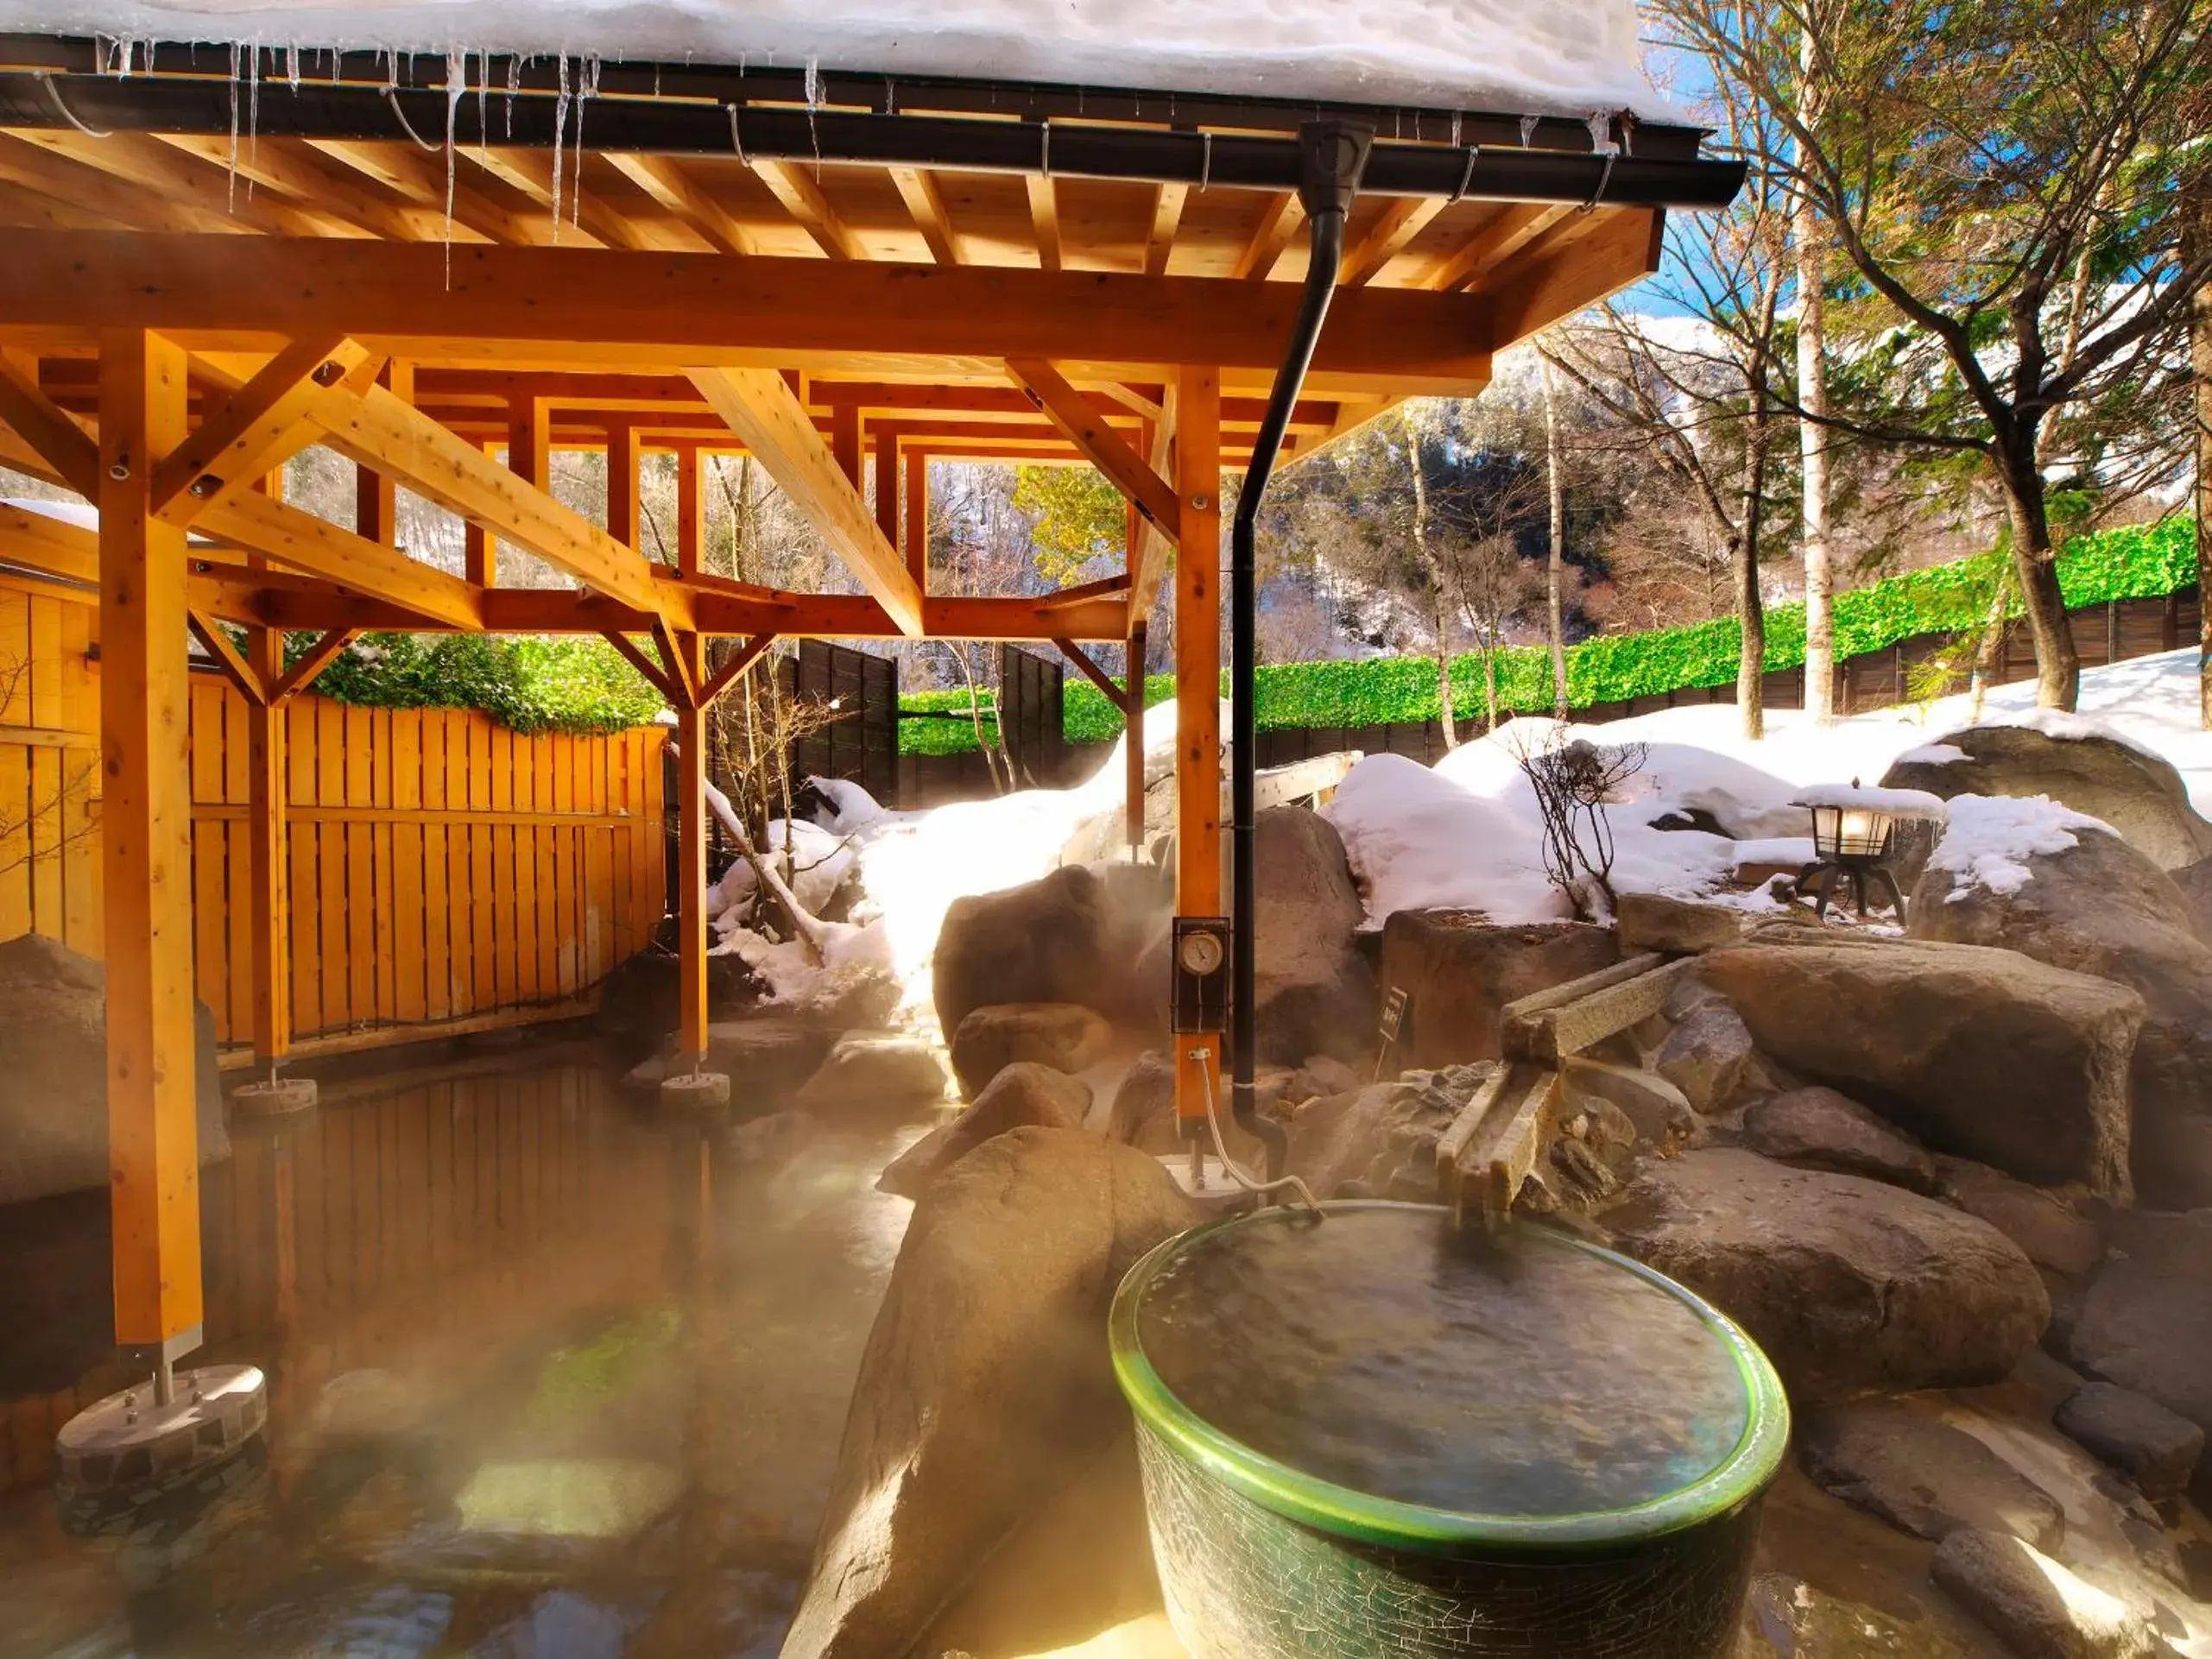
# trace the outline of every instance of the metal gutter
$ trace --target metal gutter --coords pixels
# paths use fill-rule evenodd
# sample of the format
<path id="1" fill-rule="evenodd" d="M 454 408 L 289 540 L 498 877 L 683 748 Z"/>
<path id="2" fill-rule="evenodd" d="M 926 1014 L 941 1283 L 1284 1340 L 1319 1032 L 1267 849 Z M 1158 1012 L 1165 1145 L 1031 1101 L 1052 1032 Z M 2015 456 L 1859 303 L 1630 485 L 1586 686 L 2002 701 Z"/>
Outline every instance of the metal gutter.
<path id="1" fill-rule="evenodd" d="M 1070 176 L 1281 192 L 1301 187 L 1300 142 L 1295 136 L 1114 124 L 1093 106 L 1082 117 L 993 119 L 976 114 L 926 114 L 669 95 L 612 96 L 603 91 L 585 104 L 532 92 L 509 98 L 502 89 L 449 100 L 442 87 L 388 87 L 382 81 L 262 79 L 252 100 L 251 130 L 261 136 L 376 142 L 408 139 L 535 149 L 574 144 L 578 119 L 588 146 L 599 151 Z M 1696 156 L 1696 135 L 1682 129 L 1613 128 L 1621 154 L 1600 153 L 1583 123 L 1550 122 L 1545 145 L 1467 142 L 1472 120 L 1483 134 L 1519 123 L 1490 116 L 1457 123 L 1463 142 L 1376 142 L 1362 188 L 1371 195 L 1536 203 L 1567 202 L 1697 211 L 1722 207 L 1742 183 L 1743 164 Z M 240 91 L 226 73 L 108 74 L 0 66 L 0 127 L 135 131 L 227 137 L 238 129 Z M 745 87 L 752 73 L 724 78 L 747 98 L 793 95 L 792 86 Z M 0 64 L 22 64 L 21 37 L 0 37 Z M 1442 137 L 1449 123 L 1433 119 L 1425 130 Z M 1153 94 L 1155 121 L 1171 101 Z"/>

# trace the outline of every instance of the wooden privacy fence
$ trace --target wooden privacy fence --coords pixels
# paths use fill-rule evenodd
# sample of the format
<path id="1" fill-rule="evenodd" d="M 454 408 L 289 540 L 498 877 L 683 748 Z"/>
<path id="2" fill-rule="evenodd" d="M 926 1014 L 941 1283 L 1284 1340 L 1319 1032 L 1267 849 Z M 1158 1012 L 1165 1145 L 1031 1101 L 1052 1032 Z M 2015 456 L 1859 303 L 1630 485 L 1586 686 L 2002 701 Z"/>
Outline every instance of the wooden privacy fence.
<path id="1" fill-rule="evenodd" d="M 306 695 L 286 705 L 290 972 L 294 1037 L 339 1044 L 511 1023 L 569 1007 L 648 939 L 664 912 L 661 734 L 648 728 L 604 736 L 521 735 L 477 711 L 366 709 Z M 0 712 L 0 940 L 37 930 L 94 956 L 100 954 L 97 665 L 86 662 L 91 609 L 0 590 L 0 688 L 15 693 Z M 251 1041 L 248 704 L 225 681 L 194 675 L 189 715 L 196 987 L 226 1045 Z"/>

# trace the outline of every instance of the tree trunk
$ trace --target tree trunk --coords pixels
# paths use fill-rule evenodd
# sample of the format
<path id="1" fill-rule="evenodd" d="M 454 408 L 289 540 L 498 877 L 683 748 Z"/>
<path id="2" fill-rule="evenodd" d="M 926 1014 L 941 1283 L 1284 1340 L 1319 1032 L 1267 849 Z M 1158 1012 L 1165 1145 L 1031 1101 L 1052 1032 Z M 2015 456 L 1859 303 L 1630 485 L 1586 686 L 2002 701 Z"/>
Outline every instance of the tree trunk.
<path id="1" fill-rule="evenodd" d="M 1545 408 L 1549 522 L 1549 546 L 1547 562 L 1547 619 L 1553 684 L 1553 712 L 1556 718 L 1565 719 L 1569 705 L 1569 687 L 1564 636 L 1564 579 L 1566 527 L 1564 487 L 1554 372 L 1549 359 L 1539 354 L 1539 361 Z"/>
<path id="2" fill-rule="evenodd" d="M 1799 304 L 1797 344 L 1799 402 L 1807 417 L 1798 421 L 1802 465 L 1802 546 L 1805 606 L 1805 710 L 1813 724 L 1826 725 L 1834 720 L 1835 664 L 1829 508 L 1829 432 L 1817 418 L 1828 413 L 1824 361 L 1823 233 L 1817 211 L 1808 202 L 1798 209 L 1794 224 Z"/>
<path id="3" fill-rule="evenodd" d="M 2205 596 L 2212 591 L 2212 281 L 2201 285 L 2191 300 L 2190 339 L 2196 428 L 2196 531 L 2200 602 L 2200 691 L 2202 720 L 2207 729 L 2212 729 L 2212 604 L 2205 603 Z M 2192 187 L 2190 210 L 2184 214 L 2185 261 L 2212 252 L 2212 172 L 2206 172 Z"/>
<path id="4" fill-rule="evenodd" d="M 2077 706 L 2080 665 L 2059 584 L 2050 529 L 2044 480 L 2035 458 L 2036 446 L 2031 436 L 1999 463 L 2012 532 L 2014 568 L 2037 660 L 2038 703 L 2040 707 L 2071 711 Z"/>
<path id="5" fill-rule="evenodd" d="M 1415 502 L 1412 532 L 1423 567 L 1430 579 L 1433 606 L 1441 722 L 1444 744 L 1448 751 L 1458 747 L 1451 683 L 1448 601 L 1442 573 L 1430 556 L 1426 535 L 1428 508 L 1420 426 L 1409 405 L 1402 416 Z"/>

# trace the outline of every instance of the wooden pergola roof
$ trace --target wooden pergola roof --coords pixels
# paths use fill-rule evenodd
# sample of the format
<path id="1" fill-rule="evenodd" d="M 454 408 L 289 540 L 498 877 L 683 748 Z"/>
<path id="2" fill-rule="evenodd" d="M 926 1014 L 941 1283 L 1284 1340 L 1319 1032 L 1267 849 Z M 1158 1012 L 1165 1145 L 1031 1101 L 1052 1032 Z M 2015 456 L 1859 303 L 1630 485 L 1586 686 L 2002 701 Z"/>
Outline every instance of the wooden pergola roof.
<path id="1" fill-rule="evenodd" d="M 1286 136 L 1315 107 L 1236 99 L 668 65 L 598 66 L 591 99 L 572 98 L 555 65 L 471 59 L 449 98 L 446 60 L 161 47 L 121 74 L 112 47 L 0 36 L 0 337 L 15 367 L 0 396 L 15 438 L 0 460 L 77 484 L 39 440 L 40 420 L 93 413 L 98 331 L 124 325 L 155 329 L 188 351 L 193 419 L 240 429 L 216 499 L 180 508 L 197 529 L 271 571 L 250 579 L 213 552 L 201 574 L 210 614 L 247 623 L 644 631 L 663 618 L 710 634 L 923 634 L 1121 639 L 1132 621 L 1128 580 L 1042 601 L 932 601 L 911 528 L 929 458 L 1097 464 L 1145 522 L 1138 592 L 1164 568 L 1177 373 L 1200 365 L 1218 375 L 1221 464 L 1244 464 L 1295 307 L 1306 261 Z M 1495 351 L 1655 267 L 1664 206 L 1725 200 L 1737 170 L 1697 159 L 1694 131 L 1615 123 L 1609 159 L 1584 123 L 1445 111 L 1375 110 L 1382 136 L 1348 230 L 1337 302 L 1287 439 L 1286 457 L 1306 455 L 1412 394 L 1478 393 Z M 635 546 L 635 456 L 657 450 L 685 457 L 751 451 L 825 534 L 872 597 L 799 600 L 648 565 Z M 572 573 L 579 593 L 509 592 L 408 561 L 370 510 L 352 538 L 241 487 L 303 440 L 329 443 L 374 470 Z M 542 491 L 547 449 L 606 449 L 620 476 L 605 532 L 553 505 Z M 306 378 L 344 345 L 346 374 L 329 387 Z"/>

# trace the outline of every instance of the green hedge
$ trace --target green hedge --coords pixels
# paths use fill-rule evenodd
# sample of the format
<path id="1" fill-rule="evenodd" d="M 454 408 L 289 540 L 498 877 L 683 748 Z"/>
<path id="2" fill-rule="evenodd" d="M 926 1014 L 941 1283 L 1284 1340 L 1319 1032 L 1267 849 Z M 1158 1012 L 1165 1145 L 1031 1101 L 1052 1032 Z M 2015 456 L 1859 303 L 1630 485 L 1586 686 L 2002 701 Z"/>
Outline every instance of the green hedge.
<path id="1" fill-rule="evenodd" d="M 387 708 L 477 708 L 521 733 L 603 733 L 650 722 L 663 705 L 663 697 L 603 640 L 586 637 L 502 637 L 467 634 L 433 635 L 370 634 L 320 673 L 313 690 L 342 702 Z M 294 642 L 296 654 L 313 636 L 302 636 Z"/>
<path id="2" fill-rule="evenodd" d="M 1261 729 L 1358 727 L 1437 719 L 1440 711 L 1433 659 L 1380 657 L 1361 660 L 1264 665 L 1258 670 L 1256 718 Z M 1740 628 L 1732 616 L 1680 628 L 1593 638 L 1569 649 L 1570 703 L 1578 708 L 1734 682 L 1741 653 Z M 1962 631 L 1981 622 L 2003 553 L 1992 552 L 1837 595 L 1835 606 L 1836 648 L 1839 658 L 1873 653 L 1915 635 Z M 2166 595 L 2196 581 L 2194 520 L 2171 516 L 2156 525 L 2116 528 L 2076 539 L 2060 557 L 2060 582 L 2070 607 Z M 1501 707 L 1514 712 L 1544 712 L 1552 703 L 1549 655 L 1541 647 L 1501 653 L 1497 664 Z M 1070 743 L 1110 741 L 1122 730 L 1120 712 L 1090 682 L 1071 677 L 1065 688 L 1065 732 Z M 922 755 L 969 752 L 976 746 L 969 719 L 901 719 L 901 752 Z M 1798 667 L 1805 654 L 1804 606 L 1777 606 L 1767 615 L 1765 664 L 1769 671 Z M 1463 719 L 1485 707 L 1482 664 L 1471 654 L 1454 659 L 1454 702 Z M 964 690 L 903 695 L 901 712 L 968 712 L 968 694 Z M 1172 696 L 1172 676 L 1155 674 L 1147 681 L 1147 706 Z M 984 721 L 994 720 L 987 692 Z"/>

